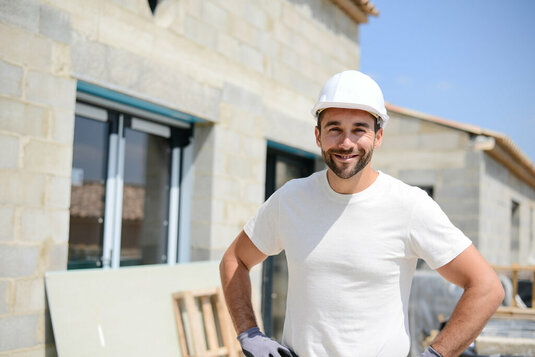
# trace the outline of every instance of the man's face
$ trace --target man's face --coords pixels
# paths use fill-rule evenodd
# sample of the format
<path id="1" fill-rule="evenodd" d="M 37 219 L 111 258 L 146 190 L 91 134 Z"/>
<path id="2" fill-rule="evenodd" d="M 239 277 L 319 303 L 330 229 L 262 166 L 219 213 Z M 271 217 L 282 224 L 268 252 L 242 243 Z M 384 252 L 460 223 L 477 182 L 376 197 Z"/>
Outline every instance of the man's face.
<path id="1" fill-rule="evenodd" d="M 370 163 L 375 148 L 379 147 L 382 141 L 383 129 L 379 129 L 376 134 L 374 129 L 375 119 L 371 114 L 365 111 L 353 109 L 331 108 L 325 110 L 320 124 L 321 128 L 316 127 L 316 143 L 321 149 L 323 158 L 329 168 L 339 177 L 343 179 L 349 179 L 358 173 Z"/>

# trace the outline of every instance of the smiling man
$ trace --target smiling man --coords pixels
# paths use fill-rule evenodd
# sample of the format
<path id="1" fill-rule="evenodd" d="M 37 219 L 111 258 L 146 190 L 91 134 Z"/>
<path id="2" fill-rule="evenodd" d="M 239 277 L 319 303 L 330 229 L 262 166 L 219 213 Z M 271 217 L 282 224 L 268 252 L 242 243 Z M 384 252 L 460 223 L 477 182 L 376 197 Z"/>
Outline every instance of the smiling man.
<path id="1" fill-rule="evenodd" d="M 503 299 L 503 290 L 495 273 L 464 234 L 452 224 L 440 208 L 424 191 L 406 184 L 371 167 L 373 153 L 382 143 L 384 129 L 388 119 L 381 90 L 375 81 L 358 71 L 343 71 L 327 81 L 313 110 L 316 119 L 315 138 L 328 169 L 314 174 L 307 178 L 290 181 L 271 196 L 248 222 L 224 255 L 220 267 L 223 290 L 244 352 L 247 357 L 273 357 L 298 355 L 302 357 L 339 356 L 353 357 L 357 356 L 406 357 L 409 351 L 408 302 L 412 279 L 418 258 L 422 258 L 446 279 L 463 288 L 464 292 L 445 328 L 422 356 L 458 356 L 476 337 Z M 249 269 L 282 250 L 286 252 L 289 275 L 286 318 L 281 344 L 266 337 L 257 326 L 251 304 L 251 288 Z"/>

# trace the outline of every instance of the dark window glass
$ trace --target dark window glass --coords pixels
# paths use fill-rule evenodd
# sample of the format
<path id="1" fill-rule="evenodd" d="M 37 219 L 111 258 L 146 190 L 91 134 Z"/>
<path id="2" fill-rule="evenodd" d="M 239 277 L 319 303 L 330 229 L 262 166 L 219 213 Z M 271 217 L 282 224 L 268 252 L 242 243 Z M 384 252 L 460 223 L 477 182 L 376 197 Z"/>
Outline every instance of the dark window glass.
<path id="1" fill-rule="evenodd" d="M 68 266 L 69 269 L 96 267 L 100 266 L 102 254 L 106 172 L 108 139 L 108 123 L 85 118 L 77 115 L 75 119 L 71 192 L 70 220 Z"/>
<path id="2" fill-rule="evenodd" d="M 121 248 L 121 265 L 157 264 L 166 262 L 169 196 L 170 145 L 168 139 L 158 136 L 126 128 L 125 133 L 125 158 L 122 221 Z"/>

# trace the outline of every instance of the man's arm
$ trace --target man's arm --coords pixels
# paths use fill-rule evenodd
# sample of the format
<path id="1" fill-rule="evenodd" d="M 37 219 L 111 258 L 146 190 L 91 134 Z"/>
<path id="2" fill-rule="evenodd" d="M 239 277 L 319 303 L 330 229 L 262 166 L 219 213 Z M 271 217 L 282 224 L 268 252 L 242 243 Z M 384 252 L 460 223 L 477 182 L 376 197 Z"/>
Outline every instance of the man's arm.
<path id="1" fill-rule="evenodd" d="M 239 334 L 257 325 L 251 301 L 251 284 L 249 272 L 252 267 L 262 262 L 267 258 L 251 241 L 245 232 L 241 231 L 225 253 L 220 264 L 220 273 L 223 290 L 227 304 L 237 332 Z"/>
<path id="2" fill-rule="evenodd" d="M 473 245 L 472 245 L 450 262 L 437 270 L 444 278 L 458 286 L 462 287 L 464 291 L 452 314 L 450 319 L 443 330 L 432 343 L 432 347 L 444 357 L 459 356 L 478 336 L 488 320 L 496 310 L 504 298 L 504 290 L 495 272 Z"/>

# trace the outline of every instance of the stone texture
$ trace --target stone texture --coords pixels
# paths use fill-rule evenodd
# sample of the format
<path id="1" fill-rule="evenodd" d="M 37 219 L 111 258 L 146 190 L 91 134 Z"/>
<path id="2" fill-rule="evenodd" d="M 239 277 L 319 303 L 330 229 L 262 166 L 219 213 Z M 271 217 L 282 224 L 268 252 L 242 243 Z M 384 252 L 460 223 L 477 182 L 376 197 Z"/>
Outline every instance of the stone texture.
<path id="1" fill-rule="evenodd" d="M 237 107 L 255 114 L 262 115 L 263 109 L 262 98 L 258 95 L 243 88 L 238 87 L 228 82 L 224 84 L 223 91 L 223 96 L 222 100 L 227 103 Z"/>
<path id="2" fill-rule="evenodd" d="M 0 241 L 8 241 L 13 239 L 13 230 L 15 223 L 15 211 L 13 207 L 4 206 L 0 206 Z"/>
<path id="3" fill-rule="evenodd" d="M 54 348 L 54 352 L 51 351 L 53 350 L 48 351 L 47 348 L 49 346 L 42 345 L 40 345 L 34 348 L 28 349 L 26 349 L 21 351 L 17 351 L 9 354 L 9 357 L 36 357 L 51 356 L 49 357 L 57 356 L 57 354 Z"/>
<path id="4" fill-rule="evenodd" d="M 25 277 L 33 274 L 36 270 L 38 259 L 38 247 L 34 246 L 18 245 L 8 245 L 2 244 L 0 247 L 0 269 L 3 277 Z"/>
<path id="5" fill-rule="evenodd" d="M 45 179 L 44 175 L 24 173 L 22 172 L 0 171 L 0 187 L 3 187 L 0 191 L 0 202 L 4 204 L 21 205 L 36 206 L 40 206 L 44 203 L 45 191 Z"/>
<path id="6" fill-rule="evenodd" d="M 263 56 L 260 51 L 246 44 L 242 44 L 240 47 L 240 61 L 244 64 L 249 68 L 262 73 L 264 69 L 264 60 Z"/>
<path id="7" fill-rule="evenodd" d="M 46 271 L 54 271 L 65 270 L 67 269 L 68 253 L 68 242 L 63 244 L 55 244 L 51 246 L 48 252 L 48 264 L 45 268 Z"/>
<path id="8" fill-rule="evenodd" d="M 74 79 L 63 78 L 46 73 L 33 71 L 29 71 L 27 79 L 28 82 L 26 95 L 28 100 L 61 108 L 68 110 L 74 111 L 76 88 L 76 83 Z"/>
<path id="9" fill-rule="evenodd" d="M 9 96 L 20 97 L 22 93 L 22 86 L 23 68 L 9 64 L 3 61 L 0 61 L 0 93 Z"/>
<path id="10" fill-rule="evenodd" d="M 8 25 L 0 23 L 0 49 L 1 47 L 0 57 L 7 60 L 12 63 L 31 68 L 48 71 L 51 67 L 52 41 L 49 40 Z M 5 0 L 4 3 L 28 3 L 31 1 L 15 1 Z"/>
<path id="11" fill-rule="evenodd" d="M 47 240 L 51 240 L 57 243 L 62 243 L 68 241 L 69 215 L 69 210 L 61 210 L 57 211 L 53 210 L 32 209 L 28 208 L 22 211 L 21 220 L 21 238 L 23 241 L 40 242 Z"/>
<path id="12" fill-rule="evenodd" d="M 229 23 L 228 19 L 229 17 L 227 11 L 222 8 L 217 4 L 211 1 L 202 1 L 202 20 L 211 26 L 215 28 L 220 32 L 226 33 L 228 31 Z"/>
<path id="13" fill-rule="evenodd" d="M 40 5 L 38 1 L 34 0 L 19 0 L 15 1 L 11 0 L 0 0 L 0 21 L 35 32 L 37 31 L 39 22 L 39 11 Z"/>
<path id="14" fill-rule="evenodd" d="M 46 193 L 45 206 L 53 208 L 62 209 L 69 209 L 70 203 L 70 191 L 71 185 L 70 178 L 64 177 L 55 176 L 51 176 L 48 180 L 47 190 Z"/>
<path id="15" fill-rule="evenodd" d="M 201 45 L 211 49 L 217 49 L 217 33 L 216 29 L 197 19 L 190 16 L 186 16 L 185 23 L 185 36 L 191 40 Z"/>
<path id="16" fill-rule="evenodd" d="M 70 176 L 70 174 L 72 163 L 72 147 L 68 145 L 62 145 L 51 142 L 38 140 L 31 140 L 25 145 L 24 150 L 23 165 L 24 169 L 35 172 L 40 172 L 53 174 L 57 174 L 65 176 Z"/>
<path id="17" fill-rule="evenodd" d="M 68 15 L 57 9 L 45 5 L 41 5 L 39 15 L 39 33 L 54 40 L 61 42 L 68 43 L 70 42 L 71 36 L 70 19 Z"/>
<path id="18" fill-rule="evenodd" d="M 0 153 L 2 153 L 0 156 L 0 169 L 13 169 L 17 168 L 18 164 L 19 146 L 19 141 L 17 137 L 0 134 Z"/>
<path id="19" fill-rule="evenodd" d="M 0 110 L 0 130 L 7 131 L 23 135 L 27 135 L 37 137 L 46 137 L 48 130 L 48 111 L 43 108 L 18 101 L 5 98 L 0 98 L 0 106 L 3 110 Z"/>
<path id="20" fill-rule="evenodd" d="M 10 316 L 0 319 L 0 336 L 3 336 L 0 340 L 0 351 L 25 348 L 35 346 L 38 342 L 36 333 L 39 319 L 39 315 L 36 314 L 32 315 L 20 315 Z"/>
<path id="21" fill-rule="evenodd" d="M 15 284 L 15 302 L 14 307 L 15 313 L 24 313 L 43 310 L 45 309 L 45 293 L 44 280 L 42 277 L 37 279 L 31 279 L 17 280 Z"/>
<path id="22" fill-rule="evenodd" d="M 10 312 L 10 307 L 11 283 L 8 281 L 0 281 L 0 315 Z"/>
<path id="23" fill-rule="evenodd" d="M 74 113 L 68 110 L 56 109 L 51 111 L 52 115 L 51 117 L 53 130 L 52 131 L 52 138 L 57 142 L 61 143 L 72 144 L 73 140 L 74 129 L 75 117 Z"/>

